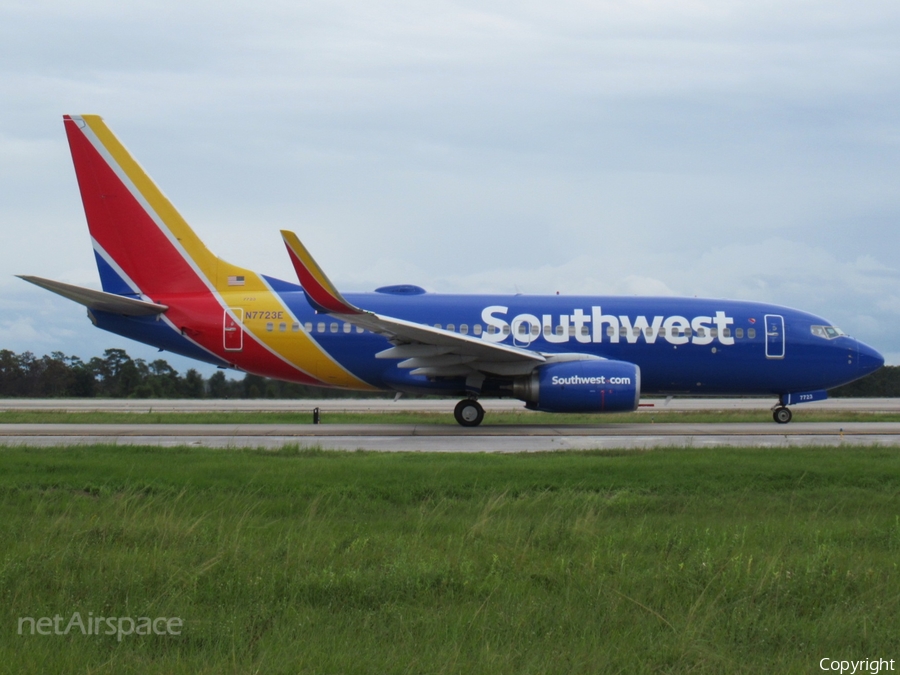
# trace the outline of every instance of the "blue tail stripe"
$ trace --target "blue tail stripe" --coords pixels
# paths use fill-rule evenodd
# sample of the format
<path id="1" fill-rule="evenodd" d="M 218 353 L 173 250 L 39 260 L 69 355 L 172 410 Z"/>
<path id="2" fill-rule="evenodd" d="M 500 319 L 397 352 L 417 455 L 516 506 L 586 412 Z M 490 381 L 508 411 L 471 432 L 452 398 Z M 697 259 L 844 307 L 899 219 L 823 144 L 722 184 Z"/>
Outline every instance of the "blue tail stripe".
<path id="1" fill-rule="evenodd" d="M 138 297 L 135 293 L 116 271 L 95 251 L 94 252 L 96 261 L 101 280 L 102 289 L 106 292 L 127 296 Z"/>

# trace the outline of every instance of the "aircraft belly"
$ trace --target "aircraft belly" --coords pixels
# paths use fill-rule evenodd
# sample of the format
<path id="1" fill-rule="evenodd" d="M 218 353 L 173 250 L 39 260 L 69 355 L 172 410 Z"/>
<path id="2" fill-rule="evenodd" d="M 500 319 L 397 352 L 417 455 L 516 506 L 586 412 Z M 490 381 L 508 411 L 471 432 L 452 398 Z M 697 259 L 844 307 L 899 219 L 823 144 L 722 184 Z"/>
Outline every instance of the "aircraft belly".
<path id="1" fill-rule="evenodd" d="M 94 321 L 98 328 L 174 353 L 220 366 L 229 364 L 217 355 L 204 349 L 180 334 L 165 323 L 149 317 L 129 317 L 97 311 L 91 311 Z"/>

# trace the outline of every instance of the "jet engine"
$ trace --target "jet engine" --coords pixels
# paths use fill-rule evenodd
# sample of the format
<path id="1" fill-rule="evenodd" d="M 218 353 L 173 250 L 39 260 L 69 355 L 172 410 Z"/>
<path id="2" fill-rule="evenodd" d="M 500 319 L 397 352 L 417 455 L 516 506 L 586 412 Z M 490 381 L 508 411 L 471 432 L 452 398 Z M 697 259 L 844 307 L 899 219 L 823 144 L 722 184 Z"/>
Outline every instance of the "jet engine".
<path id="1" fill-rule="evenodd" d="M 632 363 L 613 360 L 585 360 L 551 364 L 538 368 L 528 376 L 516 379 L 512 385 L 515 397 L 525 401 L 529 409 L 551 412 L 629 412 L 637 409 L 640 396 L 640 368 Z"/>

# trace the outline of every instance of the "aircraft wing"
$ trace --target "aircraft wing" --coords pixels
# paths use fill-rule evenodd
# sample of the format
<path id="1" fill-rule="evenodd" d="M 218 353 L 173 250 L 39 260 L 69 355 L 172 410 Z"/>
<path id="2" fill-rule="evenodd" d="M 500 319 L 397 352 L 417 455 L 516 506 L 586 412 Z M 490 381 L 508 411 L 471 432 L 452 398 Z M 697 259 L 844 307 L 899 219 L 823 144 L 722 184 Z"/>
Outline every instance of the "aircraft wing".
<path id="1" fill-rule="evenodd" d="M 377 354 L 377 358 L 402 359 L 398 367 L 411 369 L 412 374 L 436 377 L 445 376 L 469 376 L 483 374 L 511 376 L 528 374 L 538 366 L 551 362 L 574 360 L 599 359 L 593 355 L 577 354 L 551 355 L 496 343 L 414 322 L 382 315 L 356 307 L 345 299 L 327 277 L 294 233 L 282 230 L 282 235 L 296 273 L 310 303 L 318 312 L 325 313 L 387 337 L 394 346 Z"/>
<path id="2" fill-rule="evenodd" d="M 22 279 L 92 309 L 129 316 L 145 316 L 164 313 L 168 308 L 167 306 L 86 288 L 34 276 L 16 275 Z"/>

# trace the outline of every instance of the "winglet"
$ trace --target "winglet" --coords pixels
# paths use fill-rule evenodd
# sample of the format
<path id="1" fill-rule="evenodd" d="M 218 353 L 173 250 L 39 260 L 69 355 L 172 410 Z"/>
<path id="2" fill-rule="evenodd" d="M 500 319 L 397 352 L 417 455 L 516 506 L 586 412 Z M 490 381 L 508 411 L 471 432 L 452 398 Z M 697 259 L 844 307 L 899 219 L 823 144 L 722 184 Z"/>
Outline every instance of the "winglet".
<path id="1" fill-rule="evenodd" d="M 304 290 L 311 305 L 318 311 L 326 313 L 349 314 L 360 314 L 364 312 L 345 300 L 325 274 L 299 239 L 293 232 L 282 230 L 281 233 L 300 283 Z"/>

